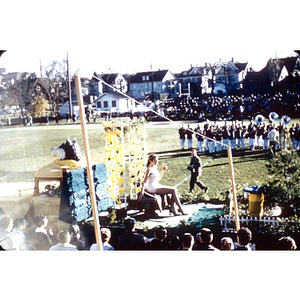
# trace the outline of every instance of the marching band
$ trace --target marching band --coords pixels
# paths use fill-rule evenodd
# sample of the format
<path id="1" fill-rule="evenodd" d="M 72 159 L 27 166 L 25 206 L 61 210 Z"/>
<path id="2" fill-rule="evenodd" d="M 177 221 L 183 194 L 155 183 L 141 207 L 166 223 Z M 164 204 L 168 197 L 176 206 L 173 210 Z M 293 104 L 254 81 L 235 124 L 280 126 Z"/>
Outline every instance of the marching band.
<path id="1" fill-rule="evenodd" d="M 191 143 L 192 134 L 195 134 L 197 145 L 199 152 L 209 151 L 207 153 L 221 152 L 219 151 L 226 150 L 228 146 L 232 149 L 245 149 L 247 145 L 251 150 L 255 150 L 255 148 L 260 147 L 265 150 L 270 148 L 270 144 L 274 145 L 274 150 L 290 148 L 300 150 L 300 129 L 299 124 L 294 124 L 288 129 L 287 124 L 289 124 L 290 120 L 289 116 L 283 115 L 281 118 L 278 126 L 274 123 L 280 118 L 276 112 L 271 112 L 269 115 L 269 121 L 267 125 L 265 122 L 265 117 L 261 115 L 258 115 L 246 126 L 243 121 L 232 121 L 230 125 L 226 120 L 223 125 L 215 121 L 211 124 L 208 119 L 204 125 L 198 124 L 196 128 L 192 130 L 189 125 L 187 129 L 182 126 L 179 130 L 181 144 L 181 148 L 184 149 L 184 135 L 188 135 L 188 149 L 192 148 Z"/>

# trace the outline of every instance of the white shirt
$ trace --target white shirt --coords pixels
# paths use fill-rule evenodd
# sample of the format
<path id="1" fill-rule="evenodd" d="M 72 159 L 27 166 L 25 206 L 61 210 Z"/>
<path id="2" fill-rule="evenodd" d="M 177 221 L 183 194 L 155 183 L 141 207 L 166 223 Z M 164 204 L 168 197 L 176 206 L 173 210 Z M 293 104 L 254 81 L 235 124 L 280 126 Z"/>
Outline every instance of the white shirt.
<path id="1" fill-rule="evenodd" d="M 29 250 L 28 244 L 27 242 L 27 238 L 23 231 L 18 230 L 20 229 L 14 228 L 12 231 L 12 233 L 14 236 L 16 242 L 17 250 Z"/>
<path id="2" fill-rule="evenodd" d="M 51 247 L 50 247 L 49 251 L 78 251 L 77 247 L 76 246 L 69 243 L 59 243 L 55 245 Z"/>
<path id="3" fill-rule="evenodd" d="M 109 244 L 108 242 L 104 242 L 103 244 L 102 242 L 102 250 L 106 251 L 110 250 L 114 250 L 114 247 Z M 98 247 L 97 243 L 93 244 L 92 245 L 90 248 L 91 251 L 98 251 Z"/>
<path id="4" fill-rule="evenodd" d="M 9 231 L 5 229 L 1 228 L 0 229 L 0 245 L 6 250 L 17 250 L 16 239 L 15 239 L 13 234 Z"/>
<path id="5" fill-rule="evenodd" d="M 277 133 L 275 129 L 273 129 L 268 133 L 267 138 L 271 141 L 276 141 L 277 139 Z"/>

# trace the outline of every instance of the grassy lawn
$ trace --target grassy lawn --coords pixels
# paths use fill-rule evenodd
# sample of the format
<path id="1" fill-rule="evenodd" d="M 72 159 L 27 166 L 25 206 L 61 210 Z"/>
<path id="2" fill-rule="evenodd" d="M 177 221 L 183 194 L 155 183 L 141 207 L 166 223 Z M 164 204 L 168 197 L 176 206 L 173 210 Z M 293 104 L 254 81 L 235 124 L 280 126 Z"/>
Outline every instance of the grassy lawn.
<path id="1" fill-rule="evenodd" d="M 83 152 L 83 145 L 81 129 L 79 121 L 75 124 L 66 124 L 63 120 L 59 126 L 52 123 L 48 126 L 35 124 L 31 127 L 14 126 L 10 127 L 4 126 L 0 131 L 1 142 L 0 147 L 0 183 L 2 187 L 1 196 L 18 194 L 19 187 L 26 185 L 33 187 L 34 177 L 35 172 L 42 166 L 58 158 L 51 155 L 51 149 L 66 141 L 68 135 L 72 140 L 75 136 Z M 148 151 L 159 155 L 159 169 L 163 162 L 168 165 L 168 169 L 160 183 L 178 187 L 179 194 L 185 194 L 189 189 L 189 179 L 190 173 L 186 168 L 190 161 L 190 150 L 180 150 L 178 131 L 179 123 L 153 122 L 146 125 Z M 259 185 L 265 182 L 267 174 L 265 163 L 267 153 L 261 150 L 251 151 L 246 149 L 233 151 L 233 155 L 235 178 L 237 189 L 246 185 Z M 201 180 L 210 187 L 208 195 L 211 198 L 217 198 L 219 193 L 225 193 L 231 186 L 227 152 L 215 155 L 200 154 L 204 166 Z M 96 123 L 87 124 L 88 136 L 92 161 L 96 163 L 103 161 L 105 144 L 102 137 L 104 130 L 101 123 L 103 119 L 97 119 Z M 190 123 L 192 128 L 196 127 L 196 123 Z M 196 187 L 196 191 L 200 192 L 200 188 Z M 194 140 L 194 148 L 197 142 Z"/>

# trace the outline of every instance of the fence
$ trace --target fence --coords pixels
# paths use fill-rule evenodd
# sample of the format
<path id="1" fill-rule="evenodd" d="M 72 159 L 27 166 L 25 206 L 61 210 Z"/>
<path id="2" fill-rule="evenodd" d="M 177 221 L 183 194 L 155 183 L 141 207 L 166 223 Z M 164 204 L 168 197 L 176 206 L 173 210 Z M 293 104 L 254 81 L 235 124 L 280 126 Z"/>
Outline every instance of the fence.
<path id="1" fill-rule="evenodd" d="M 289 220 L 289 218 L 269 217 L 251 217 L 247 216 L 245 217 L 243 216 L 239 218 L 241 226 L 246 226 L 253 222 L 260 222 L 265 225 L 270 225 L 278 227 L 287 225 L 290 223 L 296 223 L 293 221 Z M 234 216 L 223 216 L 219 217 L 220 225 L 225 227 L 222 230 L 222 232 L 236 232 L 235 223 L 236 220 Z"/>

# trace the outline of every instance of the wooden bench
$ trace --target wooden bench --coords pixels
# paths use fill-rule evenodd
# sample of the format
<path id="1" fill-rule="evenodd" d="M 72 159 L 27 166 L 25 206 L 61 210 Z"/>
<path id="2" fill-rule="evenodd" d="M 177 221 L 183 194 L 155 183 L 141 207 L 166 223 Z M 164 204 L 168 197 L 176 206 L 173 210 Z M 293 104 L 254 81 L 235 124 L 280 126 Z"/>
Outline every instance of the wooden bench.
<path id="1" fill-rule="evenodd" d="M 167 195 L 164 196 L 164 199 L 160 198 L 163 196 L 157 194 L 153 194 L 145 191 L 144 196 L 141 201 L 135 200 L 137 205 L 138 209 L 146 211 L 145 212 L 145 216 L 151 218 L 157 217 L 157 213 L 154 211 L 157 209 L 159 209 L 159 207 L 157 203 L 157 201 L 161 201 L 162 210 L 166 208 L 167 206 L 166 201 L 164 200 L 168 200 L 167 197 Z"/>

